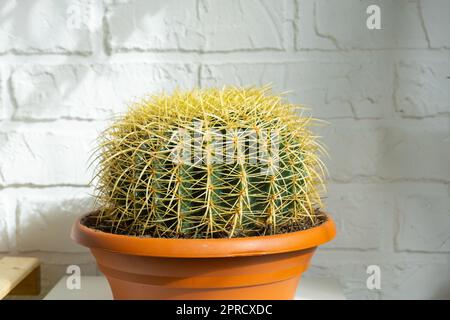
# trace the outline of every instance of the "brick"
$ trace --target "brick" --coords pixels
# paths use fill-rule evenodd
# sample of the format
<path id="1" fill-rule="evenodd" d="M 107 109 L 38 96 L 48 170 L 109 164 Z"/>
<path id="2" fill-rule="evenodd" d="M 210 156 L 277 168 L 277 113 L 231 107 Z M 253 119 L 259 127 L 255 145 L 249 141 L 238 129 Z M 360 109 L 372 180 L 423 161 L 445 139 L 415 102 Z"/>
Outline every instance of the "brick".
<path id="1" fill-rule="evenodd" d="M 24 1 L 5 0 L 0 9 L 0 47 L 0 53 L 79 53 L 86 54 L 91 52 L 90 35 L 90 27 L 91 11 L 88 1 L 81 1 L 63 0 L 56 2 L 50 0 Z"/>
<path id="2" fill-rule="evenodd" d="M 411 190 L 405 189 L 396 197 L 396 209 L 399 214 L 398 229 L 396 237 L 396 250 L 436 252 L 450 252 L 450 237 L 448 223 L 450 220 L 450 195 L 447 185 L 424 184 Z"/>
<path id="3" fill-rule="evenodd" d="M 450 277 L 448 265 L 448 256 L 424 255 L 411 257 L 407 256 L 382 252 L 342 252 L 333 252 L 319 249 L 313 259 L 310 267 L 304 275 L 306 277 L 331 277 L 339 279 L 347 299 L 447 299 L 450 293 L 447 279 Z M 381 289 L 368 289 L 366 283 L 369 276 L 366 269 L 370 265 L 380 266 L 381 276 Z"/>
<path id="4" fill-rule="evenodd" d="M 243 86 L 272 84 L 275 91 L 286 90 L 290 92 L 287 96 L 291 102 L 302 104 L 310 108 L 313 115 L 320 118 L 380 118 L 390 113 L 388 108 L 391 104 L 392 88 L 393 79 L 390 72 L 391 68 L 389 62 L 382 59 L 355 59 L 355 57 L 337 55 L 327 61 L 314 61 L 280 64 L 267 64 L 262 63 L 250 64 L 223 64 L 202 66 L 201 79 L 202 86 L 221 86 L 227 84 L 231 84 Z"/>
<path id="5" fill-rule="evenodd" d="M 296 45 L 298 49 L 370 49 L 393 48 L 424 48 L 428 47 L 426 36 L 421 24 L 418 2 L 405 0 L 393 1 L 386 1 L 377 3 L 381 10 L 381 30 L 369 30 L 366 25 L 366 19 L 370 16 L 365 12 L 368 6 L 374 4 L 371 0 L 349 0 L 336 2 L 332 0 L 298 0 L 298 15 Z"/>
<path id="6" fill-rule="evenodd" d="M 0 67 L 0 121 L 5 118 L 6 118 L 6 112 L 5 107 L 3 103 L 4 97 L 4 92 L 3 77 L 3 73 L 2 75 L 3 68 Z"/>
<path id="7" fill-rule="evenodd" d="M 12 89 L 16 105 L 15 119 L 26 120 L 32 119 L 37 120 L 62 118 L 77 119 L 102 119 L 107 118 L 116 113 L 126 110 L 127 104 L 147 94 L 158 92 L 164 90 L 170 91 L 177 87 L 188 89 L 197 83 L 196 69 L 193 65 L 175 64 L 144 64 L 109 64 L 40 66 L 40 65 L 20 68 L 14 71 L 11 77 Z"/>
<path id="8" fill-rule="evenodd" d="M 380 248 L 382 235 L 387 221 L 384 217 L 394 216 L 392 198 L 388 192 L 385 192 L 385 186 L 380 184 L 371 185 L 363 184 L 330 184 L 325 200 L 326 205 L 325 210 L 334 218 L 337 228 L 337 235 L 335 239 L 323 247 L 328 248 L 359 249 L 359 250 L 374 249 Z"/>
<path id="9" fill-rule="evenodd" d="M 284 64 L 266 63 L 239 63 L 231 64 L 227 63 L 225 64 L 206 64 L 201 66 L 200 80 L 202 87 L 221 87 L 225 85 L 250 86 L 256 85 L 261 86 L 271 83 L 274 88 L 279 90 L 283 88 L 285 69 Z"/>
<path id="10" fill-rule="evenodd" d="M 314 257 L 309 268 L 303 277 L 328 278 L 338 279 L 344 294 L 347 299 L 358 299 L 368 300 L 379 299 L 381 295 L 380 290 L 371 290 L 367 288 L 366 282 L 369 275 L 366 271 L 369 265 L 379 265 L 382 273 L 381 281 L 382 289 L 384 284 L 383 279 L 383 270 L 385 263 L 382 256 L 372 252 L 354 252 L 356 251 L 347 252 L 341 251 L 337 252 L 333 252 L 326 250 L 322 250 L 320 246 Z"/>
<path id="11" fill-rule="evenodd" d="M 11 208 L 8 204 L 7 202 L 7 198 L 4 194 L 0 194 L 0 252 L 6 252 L 10 250 L 11 246 L 11 242 L 9 238 L 9 229 L 10 227 L 8 222 L 8 218 L 12 216 Z"/>
<path id="12" fill-rule="evenodd" d="M 434 261 L 435 259 L 426 256 L 421 259 L 417 259 L 413 261 L 400 262 L 384 268 L 382 274 L 382 299 L 411 299 L 415 300 L 428 299 L 447 299 L 450 295 L 450 287 L 447 280 L 450 279 L 450 274 L 449 261 Z"/>
<path id="13" fill-rule="evenodd" d="M 450 28 L 450 2 L 446 0 L 437 0 L 433 1 L 420 1 L 421 6 L 422 14 L 424 25 L 426 31 L 432 48 L 450 48 L 450 37 L 448 31 Z"/>
<path id="14" fill-rule="evenodd" d="M 385 59 L 366 55 L 365 59 L 358 56 L 334 56 L 326 61 L 303 62 L 286 64 L 285 90 L 292 90 L 292 98 L 294 102 L 304 104 L 312 109 L 314 116 L 321 118 L 343 118 L 347 117 L 368 118 L 381 118 L 389 114 L 390 100 L 393 80 L 391 74 L 390 62 Z"/>
<path id="15" fill-rule="evenodd" d="M 347 299 L 446 299 L 450 293 L 446 280 L 450 277 L 447 257 L 426 256 L 408 257 L 380 252 L 336 252 L 324 251 L 319 249 L 313 259 L 311 266 L 305 274 L 304 277 L 333 277 L 339 279 Z M 369 265 L 379 266 L 381 274 L 380 289 L 367 289 L 367 278 L 372 275 L 366 272 Z"/>
<path id="16" fill-rule="evenodd" d="M 373 122 L 345 120 L 335 120 L 328 126 L 317 130 L 318 134 L 323 135 L 323 142 L 328 148 L 331 159 L 327 161 L 331 177 L 340 181 L 349 181 L 355 178 L 367 178 L 395 180 L 402 179 L 412 179 L 416 180 L 425 179 L 450 182 L 450 151 L 449 124 L 446 119 L 429 119 L 431 120 L 391 121 L 377 121 Z"/>
<path id="17" fill-rule="evenodd" d="M 92 210 L 93 208 L 93 201 L 88 189 L 56 188 L 49 189 L 34 190 L 31 192 L 23 193 L 18 196 L 18 207 L 17 246 L 19 251 L 40 251 L 63 252 L 85 252 L 87 249 L 73 242 L 70 238 L 70 230 L 72 225 L 79 216 Z"/>
<path id="18" fill-rule="evenodd" d="M 201 51 L 222 51 L 268 49 L 283 49 L 284 1 L 275 1 L 263 0 L 245 1 L 239 0 L 223 1 L 201 0 L 203 1 L 187 0 L 181 4 L 177 2 L 137 0 L 131 3 L 111 5 L 108 8 L 106 18 L 109 30 L 108 39 L 109 46 L 113 51 L 134 50 L 178 50 Z"/>
<path id="19" fill-rule="evenodd" d="M 92 176 L 92 172 L 87 169 L 91 152 L 95 146 L 95 142 L 100 130 L 94 128 L 90 125 L 78 125 L 72 128 L 68 125 L 52 126 L 45 124 L 35 124 L 10 132 L 0 131 L 0 185 L 59 185 L 63 184 L 80 185 L 87 185 Z"/>
<path id="20" fill-rule="evenodd" d="M 450 82 L 448 78 L 449 74 L 450 64 L 448 61 L 402 61 L 396 64 L 396 85 L 395 96 L 396 110 L 406 117 L 423 117 L 450 114 Z"/>
<path id="21" fill-rule="evenodd" d="M 406 178 L 418 180 L 423 179 L 427 179 L 446 182 L 450 181 L 450 141 L 449 136 L 450 132 L 449 128 L 450 124 L 447 119 L 440 119 L 435 121 L 415 121 L 411 123 L 393 124 L 384 128 L 384 135 L 379 147 L 379 153 L 377 157 L 377 162 L 379 175 L 386 179 L 399 179 Z"/>
<path id="22" fill-rule="evenodd" d="M 373 176 L 377 174 L 377 160 L 379 145 L 381 144 L 382 130 L 373 125 L 365 127 L 354 121 L 341 121 L 335 120 L 325 127 L 316 129 L 319 135 L 323 137 L 322 142 L 327 148 L 330 155 L 330 159 L 325 159 L 331 176 L 333 179 L 346 182 L 361 176 Z"/>

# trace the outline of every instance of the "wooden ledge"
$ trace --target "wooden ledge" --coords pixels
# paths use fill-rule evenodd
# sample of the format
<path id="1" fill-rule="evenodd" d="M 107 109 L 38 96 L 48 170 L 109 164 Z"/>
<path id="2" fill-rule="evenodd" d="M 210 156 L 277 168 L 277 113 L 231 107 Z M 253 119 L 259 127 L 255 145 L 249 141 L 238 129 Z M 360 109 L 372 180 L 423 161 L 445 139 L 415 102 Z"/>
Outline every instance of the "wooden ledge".
<path id="1" fill-rule="evenodd" d="M 0 259 L 0 299 L 2 299 L 8 295 L 38 295 L 40 291 L 40 264 L 38 258 L 26 257 L 4 257 Z"/>

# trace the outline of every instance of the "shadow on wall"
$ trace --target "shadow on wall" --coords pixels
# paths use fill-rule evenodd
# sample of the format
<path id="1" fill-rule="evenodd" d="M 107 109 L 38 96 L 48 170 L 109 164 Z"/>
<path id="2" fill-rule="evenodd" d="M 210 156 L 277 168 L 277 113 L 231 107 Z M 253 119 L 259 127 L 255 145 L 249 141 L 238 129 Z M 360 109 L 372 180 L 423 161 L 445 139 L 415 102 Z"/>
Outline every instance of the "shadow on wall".
<path id="1" fill-rule="evenodd" d="M 440 285 L 436 290 L 435 294 L 430 298 L 436 300 L 443 299 L 450 299 L 450 284 L 440 284 Z"/>
<path id="2" fill-rule="evenodd" d="M 17 244 L 21 251 L 40 251 L 44 249 L 45 251 L 65 253 L 76 253 L 89 252 L 86 249 L 73 242 L 70 238 L 70 233 L 72 225 L 77 218 L 93 209 L 93 198 L 86 195 L 86 190 L 82 189 L 78 190 L 61 188 L 53 188 L 51 194 L 44 189 L 32 194 L 24 195 L 24 199 L 19 200 L 19 205 L 17 209 L 18 218 L 17 231 Z"/>

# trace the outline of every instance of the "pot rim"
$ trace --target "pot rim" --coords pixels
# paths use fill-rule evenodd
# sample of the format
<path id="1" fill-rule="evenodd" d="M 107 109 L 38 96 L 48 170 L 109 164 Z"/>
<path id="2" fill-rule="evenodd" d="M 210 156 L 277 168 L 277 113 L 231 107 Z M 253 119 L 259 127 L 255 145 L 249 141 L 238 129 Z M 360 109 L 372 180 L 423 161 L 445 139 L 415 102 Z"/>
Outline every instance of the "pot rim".
<path id="1" fill-rule="evenodd" d="M 314 248 L 334 238 L 336 231 L 335 223 L 329 215 L 325 214 L 327 219 L 320 225 L 304 230 L 273 235 L 248 237 L 200 239 L 190 239 L 156 238 L 119 235 L 96 230 L 81 224 L 81 219 L 89 213 L 79 217 L 72 227 L 71 238 L 78 243 L 91 249 L 100 249 L 130 255 L 175 258 L 214 258 L 227 257 L 254 256 L 290 252 Z"/>

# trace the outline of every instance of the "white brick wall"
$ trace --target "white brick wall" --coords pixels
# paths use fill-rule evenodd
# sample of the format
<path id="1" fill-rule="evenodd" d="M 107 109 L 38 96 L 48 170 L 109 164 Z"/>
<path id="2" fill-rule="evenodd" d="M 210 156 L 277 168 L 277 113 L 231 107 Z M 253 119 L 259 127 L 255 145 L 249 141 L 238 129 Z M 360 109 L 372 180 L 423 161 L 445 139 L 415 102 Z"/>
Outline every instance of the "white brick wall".
<path id="1" fill-rule="evenodd" d="M 195 86 L 256 85 L 271 83 L 277 91 L 290 91 L 289 98 L 310 108 L 313 115 L 328 120 L 331 124 L 316 129 L 327 145 L 331 158 L 326 160 L 330 171 L 327 210 L 335 217 L 339 231 L 337 239 L 320 249 L 307 276 L 319 275 L 339 277 L 349 298 L 450 298 L 450 35 L 450 2 L 446 0 L 380 0 L 382 30 L 367 30 L 366 24 L 368 0 L 281 0 L 221 0 L 155 1 L 133 0 L 48 0 L 22 1 L 4 0 L 0 6 L 0 250 L 1 254 L 38 256 L 43 262 L 44 287 L 48 290 L 64 272 L 67 264 L 79 264 L 85 274 L 98 274 L 90 253 L 69 240 L 69 229 L 76 217 L 92 208 L 92 189 L 87 185 L 93 173 L 86 166 L 96 137 L 111 115 L 125 110 L 128 103 L 145 94 L 178 88 L 187 89 Z M 382 273 L 382 290 L 366 289 L 366 267 L 374 264 L 380 266 Z"/>
<path id="2" fill-rule="evenodd" d="M 1 212 L 0 219 L 0 252 L 7 252 L 11 249 L 11 244 L 9 239 L 10 225 L 9 221 L 11 216 L 11 212 L 9 207 L 8 206 L 8 201 L 4 195 L 0 192 L 0 214 Z"/>
<path id="3" fill-rule="evenodd" d="M 405 60 L 397 63 L 395 67 L 395 81 L 396 89 L 395 96 L 396 110 L 406 117 L 414 117 L 418 118 L 423 117 L 441 115 L 449 115 L 450 111 L 450 93 L 448 81 L 438 81 L 441 79 L 448 79 L 448 71 L 450 68 L 450 56 L 444 61 L 440 60 L 436 61 Z"/>
<path id="4" fill-rule="evenodd" d="M 204 0 L 185 0 L 182 6 L 177 0 L 159 0 L 155 1 L 137 0 L 133 4 L 123 3 L 109 6 L 106 15 L 108 32 L 107 42 L 112 51 L 149 50 L 222 51 L 274 49 L 278 50 L 283 49 L 283 41 L 284 37 L 283 24 L 286 19 L 286 10 L 284 10 L 284 1 L 256 0 L 245 1 L 237 0 L 222 1 Z"/>
<path id="5" fill-rule="evenodd" d="M 376 249 L 380 249 L 382 245 L 382 238 L 379 233 L 383 228 L 383 224 L 386 223 L 386 218 L 391 219 L 393 212 L 392 200 L 381 184 L 363 184 L 359 183 L 339 184 L 334 183 L 329 185 L 328 194 L 326 201 L 327 206 L 325 210 L 333 215 L 336 221 L 339 236 L 332 242 L 326 244 L 326 248 L 355 249 L 363 250 Z"/>
<path id="6" fill-rule="evenodd" d="M 81 6 L 76 7 L 73 5 L 74 1 L 68 0 L 53 1 L 51 0 L 29 0 L 17 1 L 7 0 L 2 3 L 0 10 L 0 18 L 2 29 L 0 36 L 0 53 L 24 54 L 33 53 L 69 53 L 89 54 L 91 50 L 90 35 L 89 30 L 75 28 L 77 21 L 70 21 L 66 23 L 68 13 L 75 9 L 81 16 L 79 20 L 82 21 L 87 19 L 85 10 L 78 10 Z"/>
<path id="7" fill-rule="evenodd" d="M 328 162 L 331 177 L 339 181 L 348 182 L 356 178 L 367 178 L 373 180 L 381 179 L 386 180 L 434 180 L 446 183 L 450 182 L 450 141 L 449 137 L 450 125 L 447 117 L 416 120 L 397 119 L 368 121 L 364 120 L 333 120 L 329 126 L 320 130 L 328 147 L 331 158 Z"/>
<path id="8" fill-rule="evenodd" d="M 87 252 L 87 249 L 76 244 L 71 240 L 69 236 L 72 223 L 82 214 L 91 211 L 93 204 L 92 197 L 89 196 L 90 190 L 82 188 L 50 188 L 52 189 L 24 190 L 17 197 L 17 249 L 20 251 L 40 251 L 63 252 Z"/>
<path id="9" fill-rule="evenodd" d="M 177 87 L 188 88 L 196 84 L 197 67 L 189 64 L 149 64 L 145 63 L 135 64 L 123 64 L 57 65 L 51 66 L 33 65 L 17 68 L 11 75 L 11 90 L 17 107 L 12 119 L 21 120 L 52 120 L 61 118 L 70 119 L 101 119 L 108 118 L 115 113 L 125 110 L 128 102 L 145 94 L 152 93 L 163 88 L 170 91 Z"/>
<path id="10" fill-rule="evenodd" d="M 338 5 L 332 0 L 322 0 L 316 1 L 300 0 L 298 8 L 299 14 L 299 21 L 297 37 L 297 48 L 324 49 L 345 49 L 349 50 L 395 48 L 427 48 L 426 30 L 421 26 L 422 19 L 419 5 L 417 1 L 401 0 L 376 2 L 368 0 L 346 0 Z M 379 3 L 382 14 L 382 29 L 375 32 L 364 27 L 366 23 L 366 9 L 369 5 Z M 431 15 L 426 18 L 435 19 Z M 444 30 L 440 30 L 441 34 L 445 34 Z"/>
<path id="11" fill-rule="evenodd" d="M 401 192 L 395 203 L 395 210 L 399 213 L 397 225 L 398 231 L 396 237 L 396 249 L 404 251 L 443 252 L 450 252 L 450 238 L 448 224 L 450 220 L 450 202 L 449 191 L 446 186 L 433 184 L 425 186 L 417 186 L 414 188 L 408 188 L 411 190 Z"/>
<path id="12" fill-rule="evenodd" d="M 422 4 L 421 9 L 422 18 L 429 41 L 429 46 L 432 48 L 450 48 L 450 38 L 446 32 L 442 32 L 447 25 L 448 28 L 448 22 L 450 19 L 450 3 L 445 0 L 435 0 L 430 3 Z"/>
<path id="13" fill-rule="evenodd" d="M 314 116 L 327 119 L 336 118 L 381 118 L 393 111 L 388 108 L 391 98 L 387 94 L 392 87 L 393 83 L 392 63 L 384 57 L 379 58 L 370 54 L 366 55 L 342 55 L 336 54 L 331 62 L 329 56 L 301 62 L 288 62 L 272 64 L 264 63 L 253 64 L 249 63 L 210 64 L 202 66 L 201 77 L 202 85 L 209 86 L 218 86 L 228 83 L 233 83 L 245 85 L 273 83 L 274 87 L 280 90 L 287 90 L 292 91 L 291 97 L 292 101 L 314 109 Z"/>

